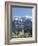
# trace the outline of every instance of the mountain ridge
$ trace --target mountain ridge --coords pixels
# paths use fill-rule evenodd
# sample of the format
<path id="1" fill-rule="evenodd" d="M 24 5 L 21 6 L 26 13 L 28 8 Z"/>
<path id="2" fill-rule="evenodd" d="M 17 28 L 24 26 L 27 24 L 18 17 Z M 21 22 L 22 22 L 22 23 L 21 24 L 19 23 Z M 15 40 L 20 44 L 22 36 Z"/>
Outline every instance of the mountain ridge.
<path id="1" fill-rule="evenodd" d="M 13 20 L 21 20 L 22 22 L 23 18 L 25 20 L 30 19 L 32 22 L 32 16 L 15 16 L 14 15 Z"/>

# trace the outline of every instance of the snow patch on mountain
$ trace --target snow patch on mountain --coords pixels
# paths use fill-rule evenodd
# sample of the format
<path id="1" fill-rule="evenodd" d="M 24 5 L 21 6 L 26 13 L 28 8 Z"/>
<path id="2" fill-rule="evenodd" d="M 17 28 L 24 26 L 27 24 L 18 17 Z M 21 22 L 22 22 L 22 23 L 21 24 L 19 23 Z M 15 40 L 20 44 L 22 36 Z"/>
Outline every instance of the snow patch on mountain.
<path id="1" fill-rule="evenodd" d="M 25 20 L 30 19 L 32 22 L 32 16 L 15 16 L 14 15 L 13 20 L 22 20 L 24 17 Z"/>
<path id="2" fill-rule="evenodd" d="M 27 18 L 32 18 L 32 16 L 24 16 Z"/>

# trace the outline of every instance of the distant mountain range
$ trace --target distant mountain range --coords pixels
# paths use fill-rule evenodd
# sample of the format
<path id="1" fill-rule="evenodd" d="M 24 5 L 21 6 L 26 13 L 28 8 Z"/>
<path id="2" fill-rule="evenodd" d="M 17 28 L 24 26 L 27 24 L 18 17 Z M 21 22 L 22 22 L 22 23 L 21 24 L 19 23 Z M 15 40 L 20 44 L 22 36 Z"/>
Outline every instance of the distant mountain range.
<path id="1" fill-rule="evenodd" d="M 13 19 L 14 20 L 24 21 L 27 20 L 27 19 L 32 21 L 32 16 L 14 16 Z"/>
<path id="2" fill-rule="evenodd" d="M 32 34 L 32 16 L 14 16 L 13 19 L 13 31 L 16 31 L 16 26 L 17 28 L 18 29 L 17 25 L 18 26 L 21 28 L 23 27 L 21 25 L 25 26 L 25 27 L 24 31 L 27 32 L 31 32 Z M 20 28 L 19 32 L 21 30 Z M 19 23 L 18 24 L 18 22 L 19 22 Z"/>

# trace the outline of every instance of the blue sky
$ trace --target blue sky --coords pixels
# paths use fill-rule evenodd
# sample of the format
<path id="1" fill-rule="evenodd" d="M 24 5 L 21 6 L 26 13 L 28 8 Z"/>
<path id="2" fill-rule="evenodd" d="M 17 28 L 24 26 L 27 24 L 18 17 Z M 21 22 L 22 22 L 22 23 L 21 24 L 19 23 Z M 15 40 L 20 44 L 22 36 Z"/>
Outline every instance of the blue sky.
<path id="1" fill-rule="evenodd" d="M 16 7 L 12 7 L 12 15 L 15 16 L 32 16 L 32 8 L 22 8 Z"/>

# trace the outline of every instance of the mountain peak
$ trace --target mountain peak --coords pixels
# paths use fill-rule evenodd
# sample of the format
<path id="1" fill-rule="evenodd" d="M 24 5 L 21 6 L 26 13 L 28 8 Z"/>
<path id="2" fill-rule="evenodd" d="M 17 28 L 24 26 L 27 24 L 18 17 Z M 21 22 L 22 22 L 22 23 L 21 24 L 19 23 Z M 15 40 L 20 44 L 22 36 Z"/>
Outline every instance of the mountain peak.
<path id="1" fill-rule="evenodd" d="M 32 22 L 32 16 L 15 16 L 14 15 L 13 20 L 25 20 L 30 19 Z"/>

